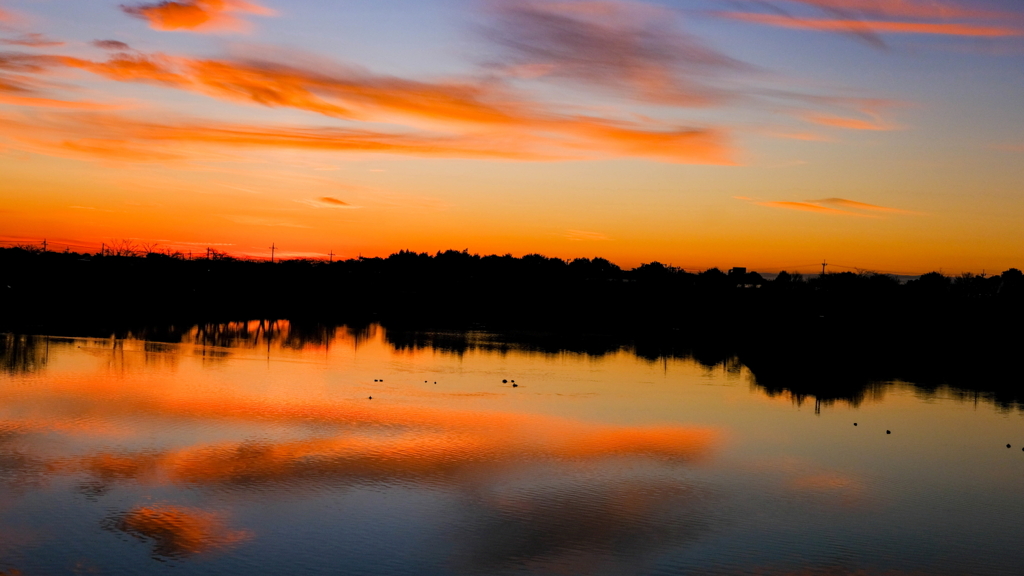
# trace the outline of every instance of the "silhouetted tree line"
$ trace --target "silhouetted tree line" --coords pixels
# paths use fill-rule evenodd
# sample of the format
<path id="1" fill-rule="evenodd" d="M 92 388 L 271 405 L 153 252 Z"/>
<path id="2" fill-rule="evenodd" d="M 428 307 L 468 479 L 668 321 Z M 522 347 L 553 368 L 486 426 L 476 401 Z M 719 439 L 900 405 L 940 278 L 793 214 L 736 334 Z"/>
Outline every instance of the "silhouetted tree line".
<path id="1" fill-rule="evenodd" d="M 533 254 L 521 257 L 477 255 L 453 250 L 431 254 L 403 251 L 384 258 L 359 258 L 330 263 L 318 260 L 244 261 L 211 250 L 208 257 L 188 259 L 181 254 L 95 255 L 10 248 L 0 250 L 0 289 L 7 304 L 0 313 L 5 323 L 58 321 L 63 320 L 298 317 L 350 320 L 376 319 L 451 327 L 484 325 L 495 328 L 532 328 L 571 327 L 589 330 L 722 328 L 722 332 L 753 330 L 758 322 L 772 320 L 778 324 L 755 329 L 781 330 L 787 324 L 824 321 L 860 325 L 872 320 L 886 324 L 911 317 L 918 322 L 936 319 L 942 324 L 962 318 L 985 324 L 1018 311 L 1024 298 L 1024 275 L 1014 268 L 995 276 L 965 274 L 952 278 L 933 272 L 904 284 L 890 275 L 842 273 L 807 276 L 782 272 L 769 281 L 757 273 L 726 273 L 715 268 L 695 274 L 654 261 L 627 271 L 602 258 L 565 260 Z"/>
<path id="2" fill-rule="evenodd" d="M 769 281 L 757 273 L 726 273 L 714 268 L 695 274 L 654 261 L 627 271 L 602 258 L 566 260 L 541 256 L 484 256 L 453 250 L 431 254 L 403 251 L 384 258 L 361 258 L 332 262 L 307 260 L 243 261 L 215 252 L 191 260 L 180 254 L 94 255 L 0 248 L 0 330 L 30 333 L 107 335 L 128 325 L 169 325 L 263 318 L 287 318 L 294 321 L 362 325 L 379 322 L 395 333 L 402 331 L 482 329 L 533 334 L 557 334 L 559 339 L 602 339 L 636 342 L 640 351 L 665 346 L 721 359 L 736 356 L 758 374 L 759 385 L 814 395 L 823 387 L 840 393 L 846 385 L 855 390 L 865 381 L 898 378 L 916 382 L 969 382 L 990 374 L 1011 391 L 1020 387 L 1021 378 L 1006 367 L 1024 341 L 1024 274 L 1014 268 L 993 276 L 965 274 L 953 278 L 932 272 L 905 283 L 890 275 L 842 273 L 807 276 L 782 272 Z"/>

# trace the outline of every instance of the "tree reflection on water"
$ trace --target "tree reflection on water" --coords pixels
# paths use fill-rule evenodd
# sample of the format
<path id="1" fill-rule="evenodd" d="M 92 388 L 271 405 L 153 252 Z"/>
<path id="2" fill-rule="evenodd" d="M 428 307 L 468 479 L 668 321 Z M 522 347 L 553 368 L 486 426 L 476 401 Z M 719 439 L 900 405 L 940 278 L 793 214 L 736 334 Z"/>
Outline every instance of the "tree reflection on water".
<path id="1" fill-rule="evenodd" d="M 147 352 L 155 353 L 148 361 L 174 361 L 158 354 L 174 351 L 179 344 L 194 345 L 206 359 L 230 358 L 232 351 L 327 350 L 339 339 L 358 347 L 381 335 L 394 352 L 424 350 L 460 356 L 473 352 L 557 355 L 567 353 L 599 358 L 626 351 L 652 364 L 669 360 L 694 361 L 709 370 L 737 373 L 748 368 L 753 388 L 773 397 L 784 396 L 799 404 L 810 402 L 822 407 L 839 402 L 857 407 L 868 399 L 881 399 L 894 382 L 913 385 L 922 396 L 947 395 L 964 402 L 988 402 L 1007 410 L 1024 410 L 1024 387 L 1014 367 L 1000 358 L 978 358 L 969 351 L 936 350 L 929 354 L 912 348 L 904 351 L 873 350 L 835 339 L 822 341 L 818 347 L 788 347 L 785 342 L 765 341 L 764 346 L 732 346 L 713 341 L 704 343 L 682 342 L 661 335 L 647 339 L 623 339 L 601 334 L 421 330 L 385 327 L 379 324 L 338 325 L 273 320 L 144 327 L 121 331 L 95 340 L 97 346 L 116 350 L 120 341 L 142 340 Z M 0 333 L 0 370 L 9 374 L 30 373 L 45 368 L 52 347 L 77 345 L 73 339 Z"/>

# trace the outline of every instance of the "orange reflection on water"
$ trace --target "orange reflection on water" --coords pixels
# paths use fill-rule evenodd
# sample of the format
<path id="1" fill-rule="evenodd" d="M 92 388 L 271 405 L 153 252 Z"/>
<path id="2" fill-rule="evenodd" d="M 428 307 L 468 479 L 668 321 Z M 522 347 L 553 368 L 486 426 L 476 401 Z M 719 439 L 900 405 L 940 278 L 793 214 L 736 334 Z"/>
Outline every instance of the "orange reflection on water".
<path id="1" fill-rule="evenodd" d="M 152 541 L 154 555 L 172 558 L 187 556 L 219 550 L 249 539 L 252 535 L 243 531 L 234 531 L 227 528 L 219 515 L 192 508 L 159 504 L 146 507 L 138 507 L 112 521 L 111 527 L 142 539 Z"/>
<path id="2" fill-rule="evenodd" d="M 407 409 L 375 413 L 335 414 L 333 422 L 351 424 L 337 435 L 286 441 L 248 440 L 202 444 L 158 452 L 97 453 L 68 463 L 72 468 L 86 472 L 101 482 L 131 480 L 149 483 L 180 483 L 198 485 L 250 485 L 269 483 L 414 480 L 422 481 L 510 467 L 530 461 L 594 461 L 618 457 L 638 457 L 687 463 L 707 456 L 719 435 L 713 430 L 681 427 L 616 427 L 534 415 Z M 295 414 L 297 423 L 310 417 Z"/>
<path id="3" fill-rule="evenodd" d="M 300 335 L 287 322 L 254 322 L 194 328 L 181 346 L 134 341 L 112 341 L 106 349 L 102 340 L 53 343 L 53 349 L 73 351 L 77 363 L 88 362 L 94 372 L 75 364 L 72 378 L 41 378 L 31 386 L 0 388 L 0 405 L 19 406 L 17 413 L 3 414 L 26 454 L 35 454 L 32 467 L 23 467 L 35 474 L 85 474 L 102 486 L 134 481 L 148 485 L 179 484 L 229 486 L 299 482 L 303 485 L 358 481 L 434 481 L 515 468 L 526 462 L 597 462 L 614 458 L 639 458 L 670 463 L 691 463 L 709 456 L 721 435 L 715 428 L 679 426 L 621 426 L 518 411 L 516 405 L 503 404 L 504 410 L 474 409 L 461 396 L 407 386 L 373 388 L 378 399 L 366 399 L 362 375 L 355 371 L 343 386 L 325 386 L 322 366 L 309 361 L 322 351 L 346 349 L 339 362 L 355 362 L 355 348 L 360 347 L 359 360 L 373 369 L 399 355 L 418 370 L 420 358 L 430 358 L 430 351 L 412 349 L 398 352 L 384 346 L 381 333 L 358 333 L 342 330 Z M 55 433 L 92 446 L 73 455 L 57 459 L 32 449 L 32 439 Z M 207 366 L 205 352 L 225 352 L 216 358 L 232 358 L 229 380 Z M 256 349 L 299 361 L 281 364 L 279 380 L 262 358 L 246 351 Z M 147 437 L 168 439 L 161 444 L 144 448 L 120 448 L 111 442 Z M 171 430 L 201 430 L 232 432 L 178 438 Z"/>

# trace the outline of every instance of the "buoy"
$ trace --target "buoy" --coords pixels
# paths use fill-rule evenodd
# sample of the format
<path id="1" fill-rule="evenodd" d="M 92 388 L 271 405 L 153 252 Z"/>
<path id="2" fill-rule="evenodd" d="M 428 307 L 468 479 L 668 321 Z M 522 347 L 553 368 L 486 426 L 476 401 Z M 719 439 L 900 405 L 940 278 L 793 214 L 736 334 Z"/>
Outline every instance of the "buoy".
<path id="1" fill-rule="evenodd" d="M 853 423 L 854 426 L 858 426 L 858 423 Z"/>
<path id="2" fill-rule="evenodd" d="M 508 382 L 505 378 L 504 380 L 503 378 L 502 383 L 506 383 Z"/>
<path id="3" fill-rule="evenodd" d="M 891 434 L 891 431 L 889 430 L 886 431 L 887 434 Z"/>
<path id="4" fill-rule="evenodd" d="M 1008 444 L 1006 446 L 1008 449 L 1012 447 L 1010 446 L 1012 445 Z"/>
<path id="5" fill-rule="evenodd" d="M 369 398 L 371 401 L 373 399 L 371 395 Z"/>

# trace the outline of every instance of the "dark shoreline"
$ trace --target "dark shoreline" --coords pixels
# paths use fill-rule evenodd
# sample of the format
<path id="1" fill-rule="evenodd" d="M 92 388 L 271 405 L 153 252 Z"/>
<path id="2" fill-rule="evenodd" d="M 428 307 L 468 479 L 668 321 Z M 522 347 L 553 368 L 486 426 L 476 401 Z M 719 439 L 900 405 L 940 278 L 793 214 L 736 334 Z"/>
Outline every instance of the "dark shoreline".
<path id="1" fill-rule="evenodd" d="M 185 327 L 263 318 L 289 319 L 300 339 L 344 324 L 358 330 L 373 324 L 385 326 L 392 346 L 429 346 L 457 352 L 473 346 L 472 333 L 496 333 L 505 345 L 542 352 L 570 351 L 599 355 L 627 347 L 651 361 L 666 357 L 691 357 L 708 366 L 746 365 L 764 390 L 824 401 L 858 402 L 877 382 L 907 381 L 926 391 L 947 386 L 964 394 L 980 394 L 1006 408 L 1024 408 L 1024 379 L 1013 362 L 1024 343 L 1024 275 L 1013 269 L 998 276 L 945 277 L 934 273 L 904 284 L 885 275 L 840 273 L 804 278 L 784 274 L 770 281 L 755 273 L 708 271 L 695 275 L 654 262 L 626 272 L 601 259 L 568 262 L 542 257 L 481 257 L 458 251 L 434 255 L 402 253 L 390 257 L 329 263 L 316 261 L 248 262 L 224 258 L 189 260 L 162 255 L 101 257 L 0 248 L 0 332 L 101 337 L 132 335 L 155 341 L 179 341 Z"/>

